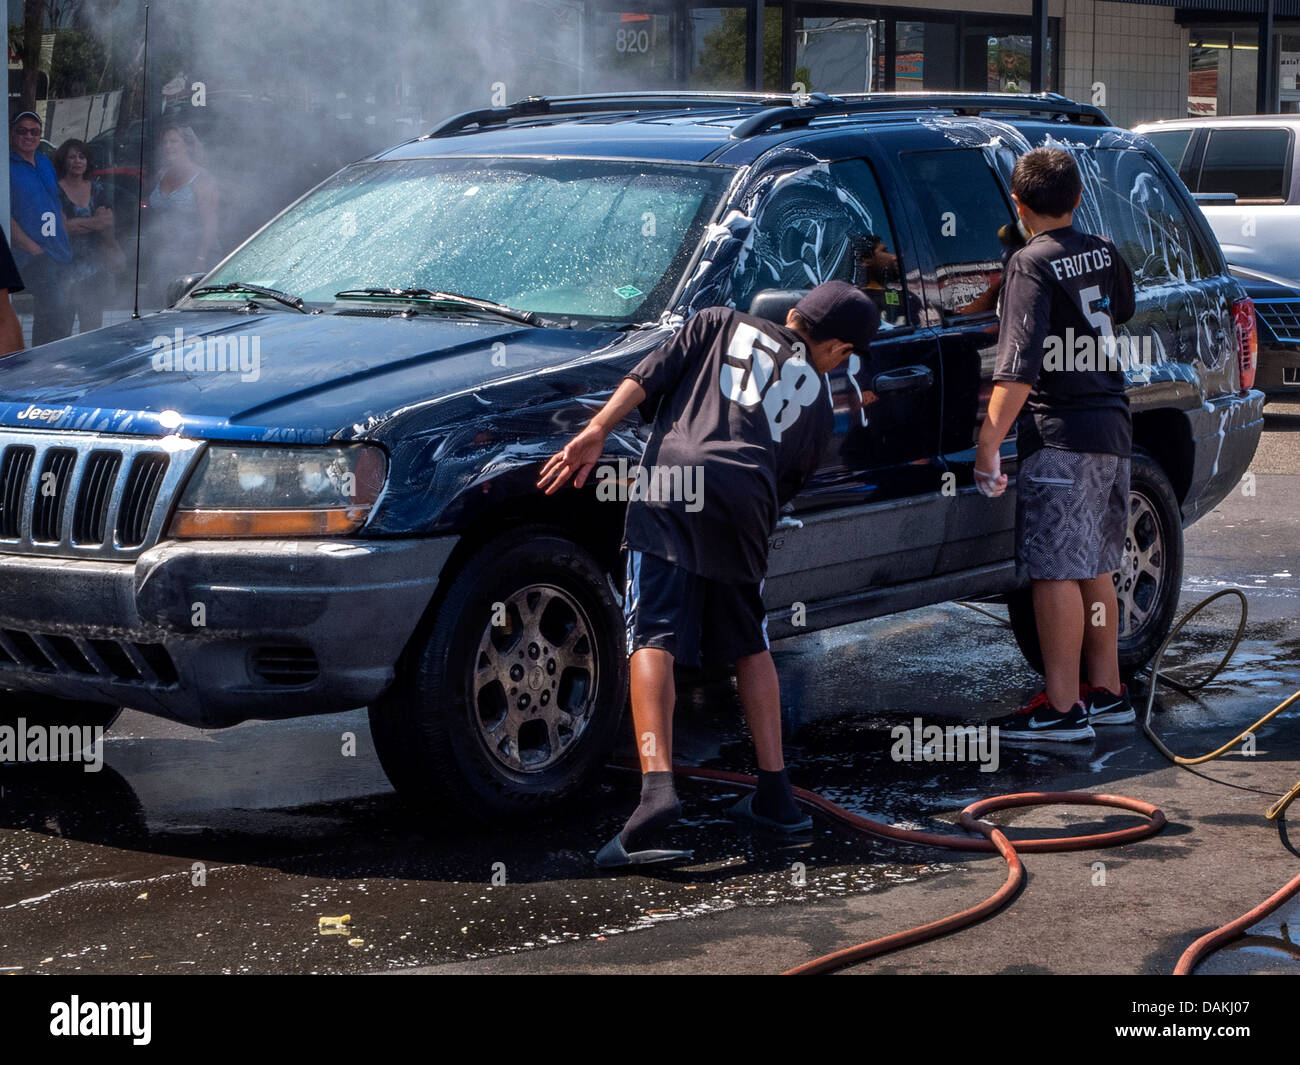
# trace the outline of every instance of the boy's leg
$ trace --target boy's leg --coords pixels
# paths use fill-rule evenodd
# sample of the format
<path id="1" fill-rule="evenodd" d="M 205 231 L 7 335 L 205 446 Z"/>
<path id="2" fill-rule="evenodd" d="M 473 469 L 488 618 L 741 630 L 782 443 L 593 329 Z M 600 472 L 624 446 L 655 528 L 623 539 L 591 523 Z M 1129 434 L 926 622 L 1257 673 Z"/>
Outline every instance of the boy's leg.
<path id="1" fill-rule="evenodd" d="M 1105 689 L 1112 693 L 1120 693 L 1122 684 L 1118 659 L 1118 605 L 1112 573 L 1107 572 L 1080 583 L 1086 619 L 1083 641 L 1083 651 L 1089 685 Z"/>
<path id="2" fill-rule="evenodd" d="M 636 742 L 642 773 L 671 771 L 672 754 L 672 721 L 675 704 L 674 657 L 668 651 L 653 647 L 643 647 L 632 654 L 630 661 L 630 693 Z"/>
<path id="3" fill-rule="evenodd" d="M 694 576 L 659 558 L 629 550 L 624 608 L 630 673 L 630 688 L 635 737 L 642 773 L 640 802 L 617 837 L 598 855 L 597 864 L 612 865 L 653 847 L 653 838 L 682 814 L 672 774 L 672 718 L 675 704 L 674 663 L 679 654 L 689 664 L 698 654 L 698 638 L 691 634 L 699 625 L 699 593 Z M 664 856 L 684 855 L 688 852 L 667 851 Z M 616 841 L 627 854 L 617 856 Z"/>
<path id="4" fill-rule="evenodd" d="M 1032 593 L 1037 628 L 1046 677 L 1046 692 L 1053 708 L 1063 712 L 1079 701 L 1080 658 L 1084 639 L 1084 600 L 1078 580 L 1033 580 Z"/>
<path id="5" fill-rule="evenodd" d="M 780 772 L 784 767 L 779 688 L 779 680 L 770 651 L 765 651 L 736 659 L 735 667 L 739 696 L 755 748 L 757 764 L 760 771 Z"/>
<path id="6" fill-rule="evenodd" d="M 769 650 L 737 658 L 735 664 L 738 692 L 754 745 L 758 770 L 758 783 L 752 806 L 754 812 L 760 816 L 787 825 L 804 822 L 806 818 L 798 809 L 784 768 L 779 686 L 779 679 Z"/>
<path id="7" fill-rule="evenodd" d="M 630 660 L 632 708 L 636 740 L 642 773 L 640 802 L 619 834 L 624 847 L 630 853 L 644 848 L 655 834 L 680 817 L 682 808 L 676 793 L 671 768 L 672 737 L 671 732 L 675 695 L 672 654 L 659 648 L 645 647 L 634 652 Z"/>

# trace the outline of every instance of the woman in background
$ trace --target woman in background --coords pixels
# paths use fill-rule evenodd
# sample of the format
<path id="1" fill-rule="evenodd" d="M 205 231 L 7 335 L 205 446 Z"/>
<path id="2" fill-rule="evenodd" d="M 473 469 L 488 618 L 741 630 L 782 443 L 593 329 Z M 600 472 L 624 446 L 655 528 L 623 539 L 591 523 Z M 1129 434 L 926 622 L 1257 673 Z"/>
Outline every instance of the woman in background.
<path id="1" fill-rule="evenodd" d="M 125 266 L 125 259 L 115 237 L 113 211 L 103 183 L 90 177 L 90 148 L 79 139 L 68 139 L 59 146 L 53 160 L 65 224 L 73 251 L 73 261 L 69 279 L 68 301 L 74 312 L 80 333 L 96 329 L 102 325 L 103 313 L 113 289 L 113 273 Z"/>
<path id="2" fill-rule="evenodd" d="M 152 271 L 157 293 L 161 296 L 172 281 L 187 275 L 206 272 L 221 258 L 221 251 L 217 234 L 218 190 L 213 176 L 202 167 L 203 148 L 193 130 L 187 126 L 170 126 L 163 130 L 161 141 L 163 168 L 147 202 L 151 218 L 151 232 L 154 249 Z"/>

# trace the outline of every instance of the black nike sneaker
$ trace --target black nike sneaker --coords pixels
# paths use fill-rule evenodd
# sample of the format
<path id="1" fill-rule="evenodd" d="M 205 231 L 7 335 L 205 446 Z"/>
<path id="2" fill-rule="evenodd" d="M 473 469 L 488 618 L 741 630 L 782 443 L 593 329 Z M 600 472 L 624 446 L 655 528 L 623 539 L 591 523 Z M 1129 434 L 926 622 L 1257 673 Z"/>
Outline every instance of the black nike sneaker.
<path id="1" fill-rule="evenodd" d="M 1085 706 L 1089 723 L 1095 726 L 1116 725 L 1130 723 L 1136 720 L 1135 710 L 1131 702 L 1126 684 L 1121 685 L 1120 695 L 1116 695 L 1105 688 L 1092 686 L 1085 683 L 1082 687 L 1081 696 Z"/>
<path id="2" fill-rule="evenodd" d="M 1074 742 L 1096 738 L 1082 702 L 1076 703 L 1065 713 L 1058 712 L 1051 705 L 1045 692 L 1040 692 L 1018 711 L 991 720 L 987 724 L 998 727 L 1000 741 L 1011 744 L 1026 743 Z"/>

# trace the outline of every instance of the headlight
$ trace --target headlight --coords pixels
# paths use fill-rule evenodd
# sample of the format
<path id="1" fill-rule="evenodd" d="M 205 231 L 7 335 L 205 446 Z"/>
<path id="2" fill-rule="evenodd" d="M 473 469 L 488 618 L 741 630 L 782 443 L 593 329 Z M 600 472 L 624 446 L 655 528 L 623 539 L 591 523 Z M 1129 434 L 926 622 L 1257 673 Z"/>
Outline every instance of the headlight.
<path id="1" fill-rule="evenodd" d="M 209 446 L 191 476 L 169 527 L 169 535 L 178 538 L 327 536 L 349 534 L 363 525 L 382 489 L 386 475 L 386 454 L 373 444 L 329 447 L 291 448 Z"/>

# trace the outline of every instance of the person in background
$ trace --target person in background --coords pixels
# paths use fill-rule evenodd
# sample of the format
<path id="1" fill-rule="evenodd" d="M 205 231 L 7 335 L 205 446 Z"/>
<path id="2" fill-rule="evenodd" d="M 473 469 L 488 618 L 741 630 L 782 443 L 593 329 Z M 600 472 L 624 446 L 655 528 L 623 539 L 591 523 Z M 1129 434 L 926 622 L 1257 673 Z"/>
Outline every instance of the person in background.
<path id="1" fill-rule="evenodd" d="M 73 312 L 68 297 L 68 277 L 74 253 L 64 224 L 57 179 L 53 165 L 39 150 L 42 128 L 41 120 L 32 111 L 22 111 L 11 122 L 10 188 L 11 210 L 11 236 L 14 246 L 13 256 L 34 299 L 32 341 L 33 347 L 67 337 L 71 332 Z"/>
<path id="2" fill-rule="evenodd" d="M 69 138 L 55 152 L 53 164 L 57 176 L 63 215 L 74 253 L 73 265 L 69 277 L 70 286 L 69 299 L 80 333 L 96 329 L 102 325 L 104 307 L 113 284 L 112 271 L 123 268 L 125 260 L 114 233 L 114 216 L 103 183 L 90 177 L 90 151 L 84 141 Z"/>
<path id="3" fill-rule="evenodd" d="M 7 240 L 0 230 L 0 357 L 23 350 L 25 346 L 21 326 L 10 300 L 11 295 L 24 289 L 23 280 L 16 266 Z"/>
<path id="4" fill-rule="evenodd" d="M 189 126 L 168 126 L 161 135 L 163 168 L 147 202 L 152 220 L 151 235 L 154 249 L 152 271 L 156 291 L 160 296 L 175 278 L 208 271 L 222 257 L 218 236 L 218 187 L 212 175 L 202 167 L 203 149 L 194 131 Z"/>

